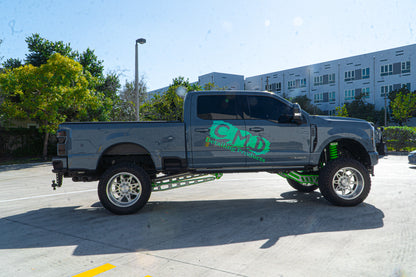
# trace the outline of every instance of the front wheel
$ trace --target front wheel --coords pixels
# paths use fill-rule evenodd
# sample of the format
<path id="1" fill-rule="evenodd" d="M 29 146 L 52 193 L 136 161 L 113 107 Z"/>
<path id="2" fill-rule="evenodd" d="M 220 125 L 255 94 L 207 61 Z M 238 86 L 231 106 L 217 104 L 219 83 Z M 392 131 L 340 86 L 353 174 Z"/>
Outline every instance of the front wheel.
<path id="1" fill-rule="evenodd" d="M 147 202 L 151 193 L 151 182 L 149 176 L 142 168 L 132 164 L 120 164 L 112 167 L 107 170 L 100 179 L 98 186 L 98 195 L 101 202 L 104 207 L 113 213 L 122 215 L 135 213 L 141 209 Z"/>
<path id="2" fill-rule="evenodd" d="M 334 205 L 345 206 L 354 206 L 363 202 L 369 194 L 371 186 L 371 178 L 366 168 L 358 161 L 351 159 L 338 159 L 331 161 L 321 170 L 318 182 L 320 191 L 325 198 Z"/>

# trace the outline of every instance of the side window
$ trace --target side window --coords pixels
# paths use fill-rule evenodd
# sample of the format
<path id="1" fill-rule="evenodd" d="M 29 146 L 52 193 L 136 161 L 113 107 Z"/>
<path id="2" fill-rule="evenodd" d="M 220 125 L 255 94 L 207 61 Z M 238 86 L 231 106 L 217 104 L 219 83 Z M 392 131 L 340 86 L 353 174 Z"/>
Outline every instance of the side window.
<path id="1" fill-rule="evenodd" d="M 293 117 L 291 108 L 287 105 L 274 98 L 263 96 L 248 96 L 249 114 L 249 119 L 254 119 L 268 120 L 275 121 L 281 123 L 289 123 Z"/>
<path id="2" fill-rule="evenodd" d="M 202 95 L 198 97 L 197 104 L 197 115 L 200 119 L 209 120 L 230 120 L 243 119 L 238 112 L 237 114 L 236 103 L 236 97 L 233 95 Z"/>

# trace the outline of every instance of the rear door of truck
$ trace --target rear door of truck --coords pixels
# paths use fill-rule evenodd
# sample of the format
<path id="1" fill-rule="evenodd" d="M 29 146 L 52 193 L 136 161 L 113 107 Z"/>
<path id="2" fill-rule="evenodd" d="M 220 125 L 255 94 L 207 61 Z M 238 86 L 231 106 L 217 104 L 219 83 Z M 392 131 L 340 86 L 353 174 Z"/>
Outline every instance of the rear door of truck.
<path id="1" fill-rule="evenodd" d="M 245 122 L 239 108 L 239 97 L 231 93 L 227 93 L 215 94 L 209 92 L 197 95 L 193 100 L 191 106 L 192 112 L 190 128 L 191 142 L 192 152 L 191 150 L 192 164 L 192 168 L 220 168 L 240 168 L 246 166 L 246 156 L 240 153 L 246 149 L 242 149 L 237 145 L 233 145 L 234 136 L 245 132 Z"/>

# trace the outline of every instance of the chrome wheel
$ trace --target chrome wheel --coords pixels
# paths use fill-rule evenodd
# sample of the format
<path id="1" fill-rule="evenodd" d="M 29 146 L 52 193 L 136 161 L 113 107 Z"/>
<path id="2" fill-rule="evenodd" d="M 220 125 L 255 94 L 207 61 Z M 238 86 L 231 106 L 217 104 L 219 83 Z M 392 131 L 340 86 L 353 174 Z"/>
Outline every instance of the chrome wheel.
<path id="1" fill-rule="evenodd" d="M 130 173 L 126 172 L 120 172 L 112 177 L 108 182 L 106 192 L 107 196 L 111 203 L 119 207 L 128 207 L 136 203 L 139 199 L 142 191 L 142 187 L 141 183 L 138 178 L 134 175 Z"/>
<path id="2" fill-rule="evenodd" d="M 364 188 L 364 184 L 365 184 L 363 175 L 357 169 L 350 167 L 346 167 L 338 170 L 334 176 L 332 181 L 332 185 L 335 192 L 340 198 L 347 200 L 355 199 L 357 197 L 361 194 Z"/>

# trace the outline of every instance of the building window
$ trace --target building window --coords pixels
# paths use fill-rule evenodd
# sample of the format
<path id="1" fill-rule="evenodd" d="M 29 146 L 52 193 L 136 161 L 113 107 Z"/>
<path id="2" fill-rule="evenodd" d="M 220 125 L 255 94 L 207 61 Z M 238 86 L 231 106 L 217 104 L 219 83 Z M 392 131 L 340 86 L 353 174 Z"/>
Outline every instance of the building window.
<path id="1" fill-rule="evenodd" d="M 411 91 L 411 83 L 404 83 L 406 84 L 402 84 L 402 88 L 409 89 L 407 90 Z"/>
<path id="2" fill-rule="evenodd" d="M 288 81 L 288 89 L 300 88 L 301 87 L 306 87 L 306 78 L 302 78 L 304 79 L 297 79 L 290 81 Z"/>
<path id="3" fill-rule="evenodd" d="M 302 87 L 306 87 L 306 78 L 304 78 L 300 80 L 300 86 Z"/>
<path id="4" fill-rule="evenodd" d="M 335 102 L 335 91 L 331 92 L 329 92 L 328 95 L 328 101 L 331 102 Z"/>
<path id="5" fill-rule="evenodd" d="M 393 73 L 393 64 L 388 64 L 386 65 L 382 65 L 381 68 L 381 74 L 379 75 L 383 76 L 392 75 Z"/>
<path id="6" fill-rule="evenodd" d="M 323 93 L 316 93 L 318 94 L 314 94 L 314 103 L 322 103 L 323 101 Z"/>
<path id="7" fill-rule="evenodd" d="M 277 83 L 272 83 L 267 86 L 266 84 L 266 90 L 271 91 L 281 91 L 281 82 Z"/>
<path id="8" fill-rule="evenodd" d="M 370 88 L 368 87 L 366 88 L 362 88 L 362 91 L 361 91 L 364 96 L 364 98 L 368 99 L 369 97 L 370 99 Z"/>
<path id="9" fill-rule="evenodd" d="M 392 91 L 393 91 L 393 87 L 392 85 L 389 85 L 385 86 L 381 86 L 381 97 L 385 97 L 389 95 L 388 94 Z"/>
<path id="10" fill-rule="evenodd" d="M 410 71 L 410 61 L 405 61 L 407 62 L 402 62 L 401 65 L 401 73 L 409 73 Z"/>
<path id="11" fill-rule="evenodd" d="M 345 90 L 344 95 L 345 101 L 352 100 L 356 99 L 355 98 L 355 90 L 353 89 L 351 90 Z"/>
<path id="12" fill-rule="evenodd" d="M 351 81 L 355 79 L 355 71 L 353 70 L 351 71 L 347 71 L 345 72 L 345 76 L 344 81 Z"/>
<path id="13" fill-rule="evenodd" d="M 362 71 L 362 79 L 368 79 L 370 76 L 370 68 L 366 67 L 368 68 L 363 68 Z"/>
<path id="14" fill-rule="evenodd" d="M 328 83 L 330 84 L 335 83 L 335 73 L 331 73 L 333 74 L 329 74 L 328 77 Z"/>

